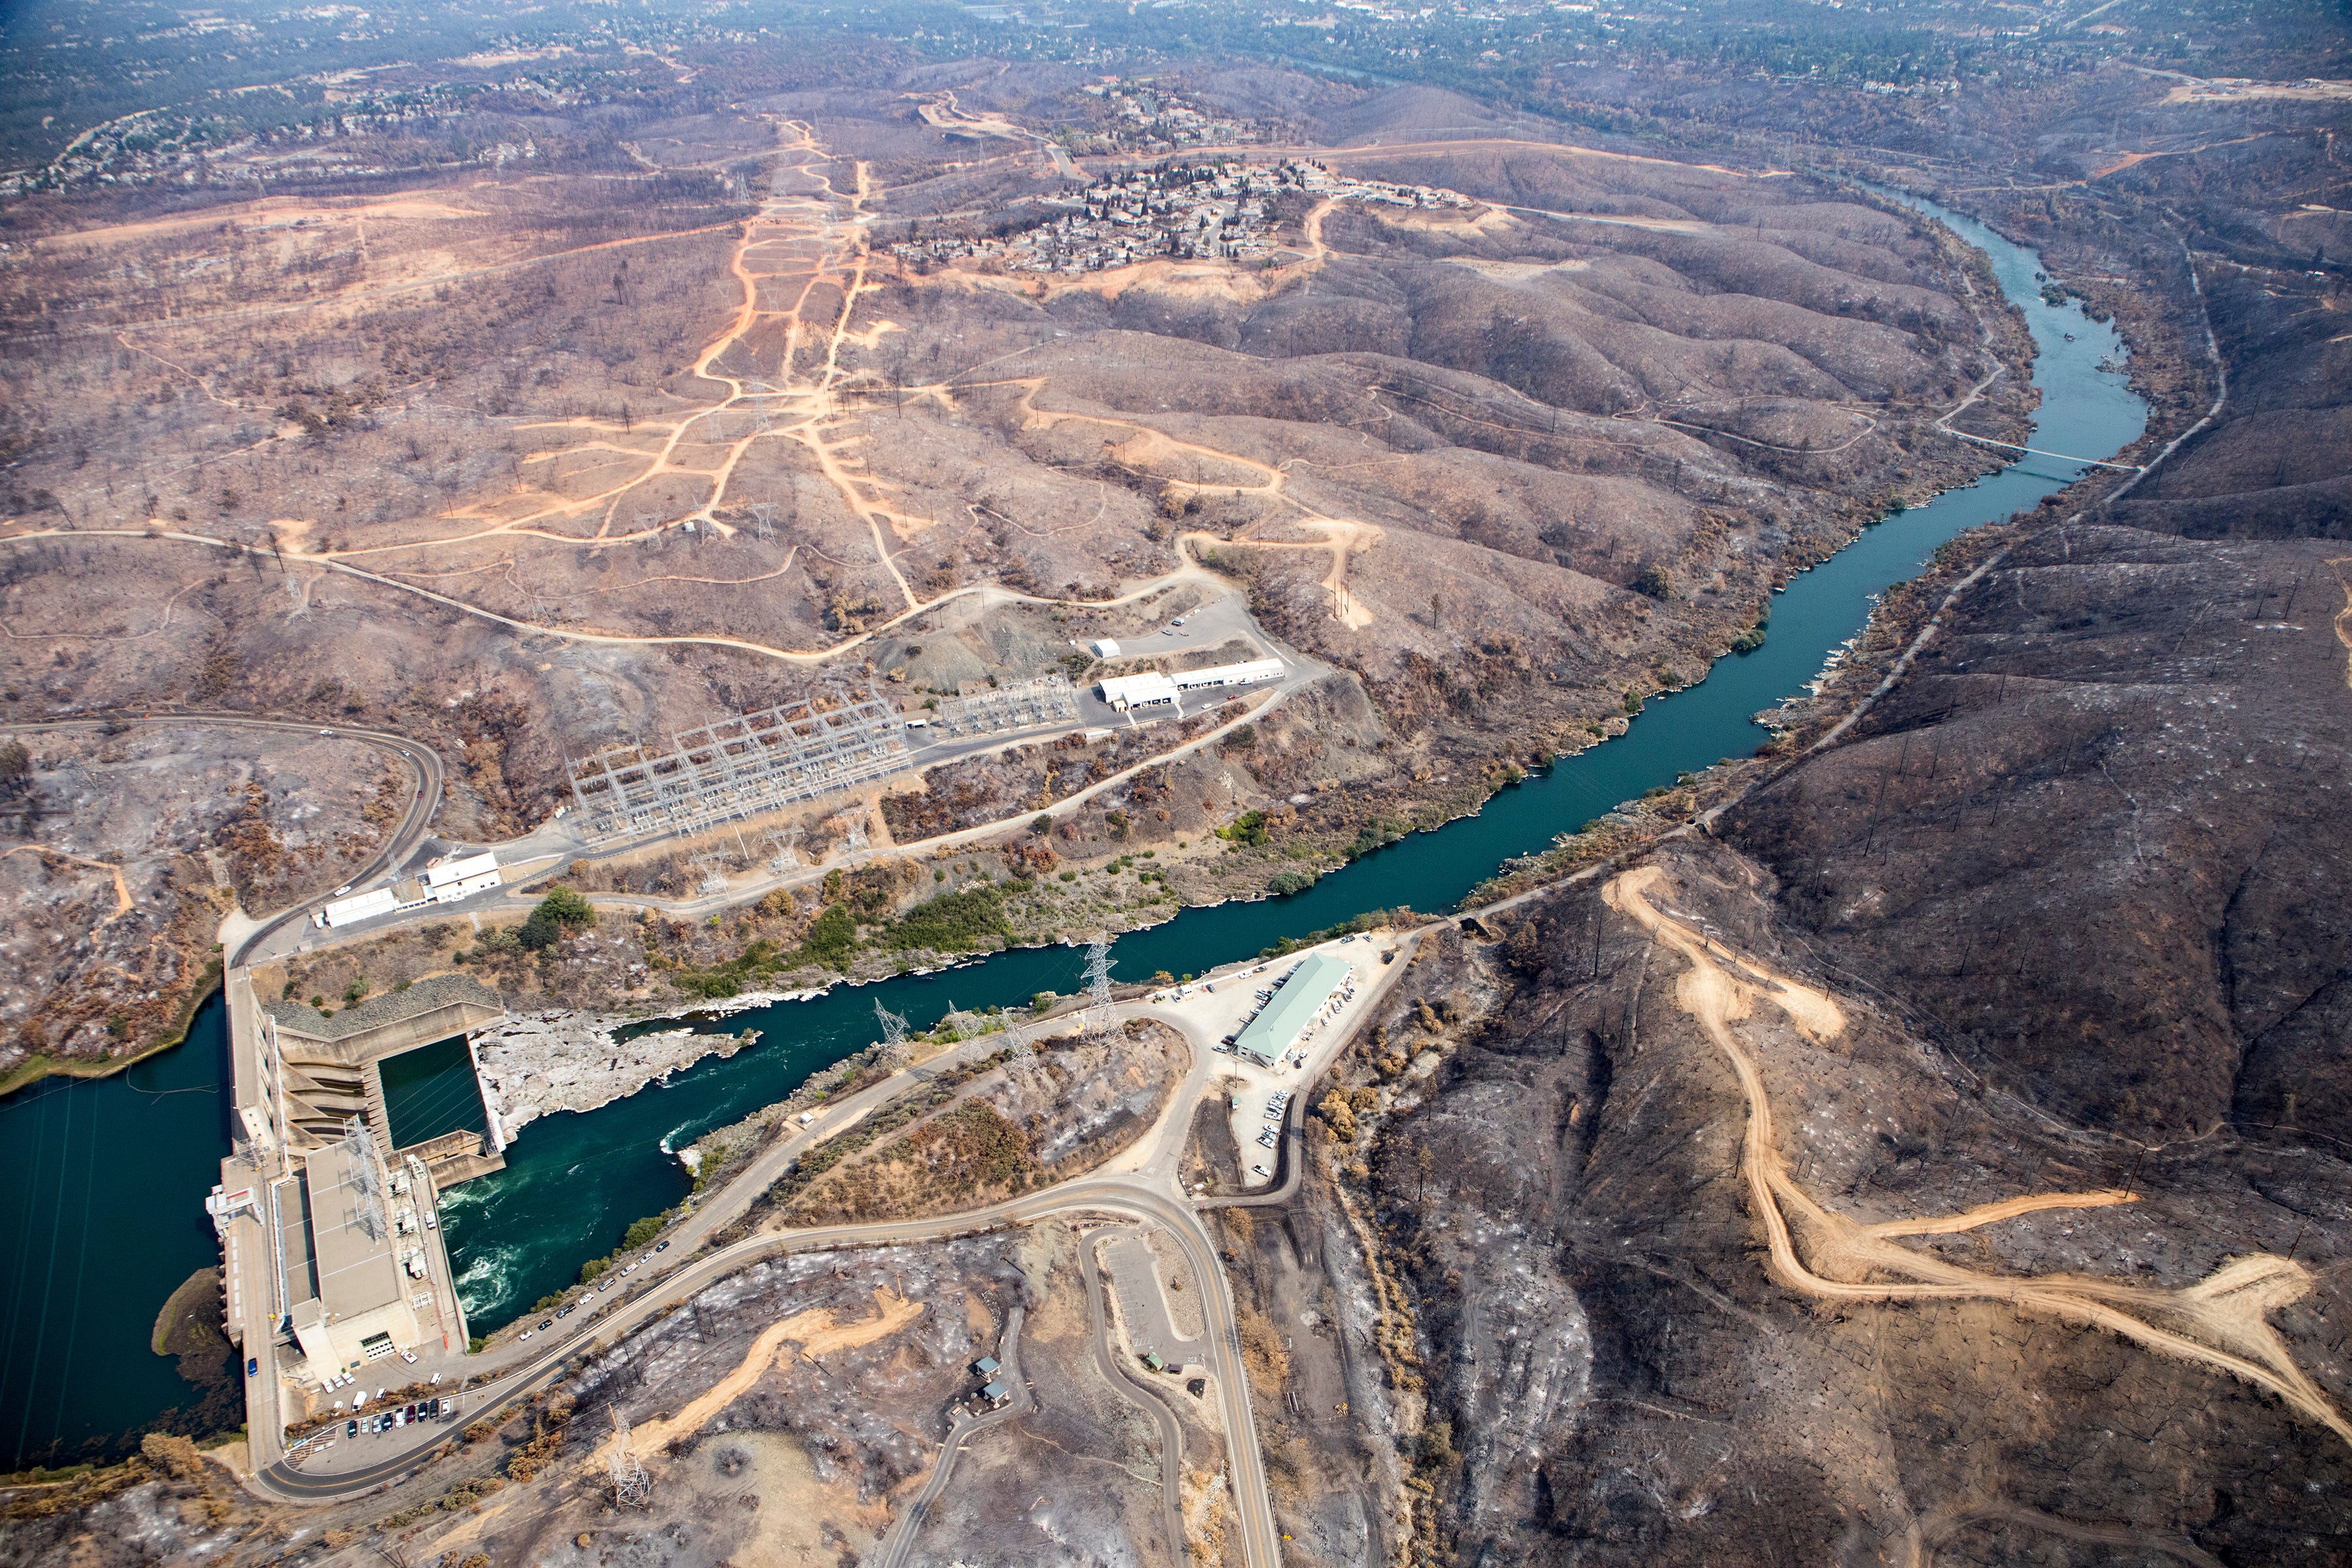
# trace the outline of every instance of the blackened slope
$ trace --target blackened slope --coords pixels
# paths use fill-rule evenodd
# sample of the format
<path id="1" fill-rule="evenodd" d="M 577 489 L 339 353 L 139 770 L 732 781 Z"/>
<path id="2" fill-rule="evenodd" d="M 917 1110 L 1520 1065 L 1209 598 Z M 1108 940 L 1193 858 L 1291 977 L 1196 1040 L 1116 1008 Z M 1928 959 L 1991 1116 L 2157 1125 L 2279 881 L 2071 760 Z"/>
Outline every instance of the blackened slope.
<path id="1" fill-rule="evenodd" d="M 1915 1539 L 1945 1563 L 2035 1562 L 2077 1527 L 2107 1529 L 2147 1557 L 2252 1563 L 2314 1560 L 2341 1542 L 2344 1445 L 2249 1389 L 2110 1337 L 1988 1301 L 1825 1308 L 1772 1284 L 1740 1168 L 1743 1100 L 1723 1055 L 1675 1001 L 1686 962 L 1616 914 L 1589 883 L 1512 912 L 1506 941 L 1409 982 L 1426 993 L 1491 994 L 1414 1109 L 1402 1085 L 1370 1182 L 1388 1250 L 1413 1288 L 1433 1419 L 1447 1421 L 1459 1460 L 1423 1470 L 1444 1501 L 1443 1543 L 1463 1563 L 1720 1564 L 1915 1562 Z M 1912 1245 L 1990 1273 L 2195 1280 L 2234 1253 L 2299 1246 L 2322 1278 L 2321 1294 L 2276 1316 L 2307 1364 L 2339 1367 L 2341 1165 L 2221 1139 L 2185 1143 L 2136 1163 L 2128 1142 L 2057 1128 L 1993 1092 L 1839 974 L 1780 916 L 1771 877 L 1725 847 L 1699 842 L 1661 849 L 1662 900 L 1721 933 L 1721 942 L 1834 992 L 1848 1026 L 1835 1039 L 1808 1043 L 1762 1009 L 1738 1026 L 1775 1102 L 1780 1145 L 1796 1180 L 1827 1206 L 1866 1221 L 1942 1214 L 2018 1194 L 2135 1181 L 2137 1203 L 2092 1214 L 2055 1211 Z"/>
<path id="2" fill-rule="evenodd" d="M 2215 422 L 2108 512 L 2113 521 L 2193 538 L 2242 537 L 2352 539 L 2352 321 L 2340 306 L 2341 281 L 2295 273 L 2269 273 L 2209 260 L 2200 270 L 2217 343 L 2232 371 L 2230 396 Z"/>
<path id="3" fill-rule="evenodd" d="M 2351 1025 L 2352 913 L 2341 897 L 2352 867 L 2344 758 L 2352 749 L 2352 694 L 2331 619 L 2344 599 L 2323 544 L 2313 542 L 2209 543 L 2077 524 L 2024 543 L 1959 606 L 1948 634 L 1873 714 L 1860 738 L 1805 763 L 1727 816 L 1724 836 L 1776 870 L 1787 917 L 1822 940 L 1838 963 L 1905 1001 L 1943 1041 L 2063 1117 L 2133 1132 L 2183 1134 L 2232 1118 L 2248 1129 L 2294 1123 L 2352 1142 L 2352 1067 L 2323 1044 Z"/>

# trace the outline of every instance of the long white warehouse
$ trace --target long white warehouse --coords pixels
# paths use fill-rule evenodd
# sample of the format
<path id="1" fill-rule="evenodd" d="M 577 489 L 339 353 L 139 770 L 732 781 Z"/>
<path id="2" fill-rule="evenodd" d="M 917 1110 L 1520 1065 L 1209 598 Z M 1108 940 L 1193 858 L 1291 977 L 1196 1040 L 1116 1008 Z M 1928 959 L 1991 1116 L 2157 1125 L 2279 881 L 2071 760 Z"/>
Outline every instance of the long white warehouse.
<path id="1" fill-rule="evenodd" d="M 1283 677 L 1286 668 L 1279 658 L 1266 658 L 1167 675 L 1154 672 L 1105 679 L 1097 684 L 1097 695 L 1111 707 L 1121 710 L 1176 704 L 1183 692 L 1250 685 Z"/>
<path id="2" fill-rule="evenodd" d="M 1285 666 L 1279 658 L 1262 658 L 1243 663 L 1178 673 L 1170 678 L 1181 690 L 1189 690 L 1245 685 L 1278 679 L 1285 673 Z"/>

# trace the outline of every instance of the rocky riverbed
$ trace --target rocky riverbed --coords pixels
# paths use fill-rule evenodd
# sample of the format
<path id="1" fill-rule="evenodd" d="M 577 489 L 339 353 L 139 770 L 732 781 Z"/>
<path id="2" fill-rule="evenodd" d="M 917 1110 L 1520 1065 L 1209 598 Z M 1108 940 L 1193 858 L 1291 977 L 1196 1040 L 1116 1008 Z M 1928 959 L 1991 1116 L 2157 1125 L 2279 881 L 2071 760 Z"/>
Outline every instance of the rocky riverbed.
<path id="1" fill-rule="evenodd" d="M 713 1054 L 728 1058 L 757 1040 L 758 1031 L 711 1035 L 681 1027 L 622 1037 L 621 1029 L 638 1021 L 624 1016 L 557 1010 L 516 1015 L 478 1038 L 479 1078 L 486 1102 L 504 1137 L 510 1142 L 530 1121 L 550 1111 L 591 1111 Z"/>

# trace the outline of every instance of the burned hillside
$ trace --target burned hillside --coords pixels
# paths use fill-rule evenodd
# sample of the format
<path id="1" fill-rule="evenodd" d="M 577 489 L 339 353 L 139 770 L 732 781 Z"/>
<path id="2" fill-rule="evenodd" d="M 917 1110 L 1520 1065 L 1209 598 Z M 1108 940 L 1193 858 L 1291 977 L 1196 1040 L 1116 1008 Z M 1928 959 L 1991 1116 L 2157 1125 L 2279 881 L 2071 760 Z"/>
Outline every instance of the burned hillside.
<path id="1" fill-rule="evenodd" d="M 1995 1560 L 2095 1522 L 2119 1544 L 2250 1562 L 2307 1558 L 2305 1541 L 2342 1541 L 2346 1439 L 2216 1367 L 2066 1321 L 2063 1280 L 2113 1279 L 2155 1299 L 2252 1259 L 2294 1281 L 2265 1310 L 2289 1356 L 2338 1411 L 2346 1401 L 2336 1258 L 2344 1246 L 2345 1170 L 2330 1157 L 2221 1142 L 2160 1151 L 2033 1112 L 1915 1033 L 1895 1005 L 1844 984 L 1809 934 L 1776 909 L 1770 873 L 1726 848 L 1706 845 L 1660 853 L 1647 930 L 1615 890 L 1637 876 L 1585 884 L 1529 907 L 1499 946 L 1473 948 L 1461 962 L 1499 989 L 1497 1001 L 1445 1040 L 1425 1101 L 1386 1127 L 1363 1178 L 1386 1228 L 1376 1255 L 1405 1282 L 1419 1331 L 1395 1362 L 1429 1386 L 1426 1431 L 1444 1420 L 1447 1440 L 1415 1444 L 1439 1500 L 1435 1536 L 1453 1551 L 1535 1562 L 1714 1563 L 1754 1557 L 1902 1559 L 1906 1539 L 1935 1542 L 1955 1561 Z M 1758 1002 L 1728 1026 L 1757 1065 L 1772 1119 L 1768 1172 L 1782 1169 L 1797 1276 L 1769 1256 L 1741 1078 L 1690 1009 L 1696 964 L 1787 991 L 1786 974 L 1828 999 L 1836 1027 Z M 1983 1281 L 1943 1300 L 1898 1300 L 1906 1273 Z"/>

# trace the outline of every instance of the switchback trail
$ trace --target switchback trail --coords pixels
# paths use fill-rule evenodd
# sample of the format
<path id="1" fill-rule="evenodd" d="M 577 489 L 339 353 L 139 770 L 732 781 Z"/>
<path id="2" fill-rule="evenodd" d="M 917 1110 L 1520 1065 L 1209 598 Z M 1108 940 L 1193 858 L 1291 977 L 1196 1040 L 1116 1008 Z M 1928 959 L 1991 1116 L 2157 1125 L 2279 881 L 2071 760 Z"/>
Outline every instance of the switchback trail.
<path id="1" fill-rule="evenodd" d="M 2307 1268 L 2267 1253 L 2234 1258 L 2197 1285 L 2172 1290 L 2067 1275 L 2021 1278 L 1987 1274 L 1898 1245 L 1895 1235 L 1960 1232 L 2039 1208 L 2098 1206 L 2128 1200 L 2114 1192 L 2049 1194 L 2009 1200 L 1946 1218 L 1866 1226 L 1822 1206 L 1794 1183 L 1775 1133 L 1771 1103 L 1756 1062 L 1731 1026 L 1749 1017 L 1758 1001 L 1770 1002 L 1808 1039 L 1824 1043 L 1845 1031 L 1844 1013 L 1828 994 L 1772 971 L 1659 910 L 1646 895 L 1667 879 L 1653 865 L 1622 873 L 1603 889 L 1605 901 L 1683 957 L 1689 966 L 1675 983 L 1675 1001 L 1726 1055 L 1748 1105 L 1743 1159 L 1752 1209 L 1766 1228 L 1771 1277 L 1788 1289 L 1824 1300 L 1878 1301 L 1990 1300 L 2111 1332 L 2155 1352 L 2229 1373 L 2278 1396 L 2294 1410 L 2352 1444 L 2352 1426 L 2294 1362 L 2265 1314 L 2306 1296 L 2314 1283 Z"/>

